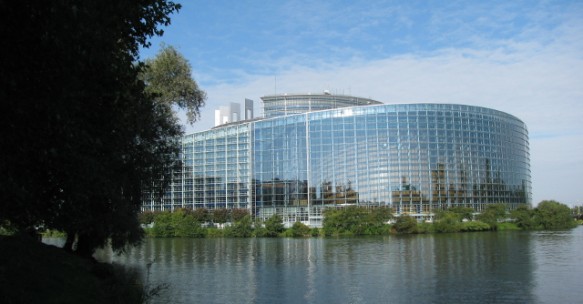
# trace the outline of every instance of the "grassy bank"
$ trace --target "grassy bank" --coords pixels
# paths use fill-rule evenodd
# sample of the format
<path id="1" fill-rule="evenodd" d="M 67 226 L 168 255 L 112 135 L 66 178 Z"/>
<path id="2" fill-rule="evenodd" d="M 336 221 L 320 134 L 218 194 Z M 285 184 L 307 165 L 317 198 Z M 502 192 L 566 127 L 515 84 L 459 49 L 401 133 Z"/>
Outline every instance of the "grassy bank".
<path id="1" fill-rule="evenodd" d="M 17 235 L 13 236 L 0 236 L 0 296 L 1 302 L 6 304 L 11 303 L 143 303 L 146 299 L 137 272 L 129 270 L 118 265 L 105 264 L 81 258 L 56 247 L 43 244 L 27 236 Z"/>

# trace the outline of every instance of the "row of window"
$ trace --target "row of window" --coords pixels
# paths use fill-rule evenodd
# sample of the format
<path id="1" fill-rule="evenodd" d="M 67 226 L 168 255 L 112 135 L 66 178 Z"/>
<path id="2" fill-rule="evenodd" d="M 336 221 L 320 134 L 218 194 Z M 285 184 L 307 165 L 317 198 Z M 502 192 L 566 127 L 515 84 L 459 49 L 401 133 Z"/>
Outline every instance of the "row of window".
<path id="1" fill-rule="evenodd" d="M 183 148 L 183 169 L 174 176 L 173 185 L 165 200 L 170 199 L 173 203 L 212 202 L 215 206 L 222 201 L 245 202 L 259 206 L 296 206 L 338 204 L 410 204 L 498 202 L 523 203 L 530 200 L 530 173 L 528 143 L 528 131 L 521 121 L 505 113 L 485 108 L 456 105 L 390 105 L 348 108 L 268 119 L 210 130 L 185 137 Z M 150 202 L 150 206 L 163 203 Z"/>

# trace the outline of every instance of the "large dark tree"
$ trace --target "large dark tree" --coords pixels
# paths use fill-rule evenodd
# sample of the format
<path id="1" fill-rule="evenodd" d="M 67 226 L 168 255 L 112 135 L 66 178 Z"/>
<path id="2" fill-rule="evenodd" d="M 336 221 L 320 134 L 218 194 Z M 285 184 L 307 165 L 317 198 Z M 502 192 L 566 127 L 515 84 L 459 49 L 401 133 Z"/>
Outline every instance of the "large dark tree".
<path id="1" fill-rule="evenodd" d="M 148 46 L 147 38 L 161 33 L 160 26 L 170 24 L 169 15 L 179 9 L 179 5 L 163 0 L 109 0 L 5 1 L 0 2 L 0 38 L 5 46 L 0 61 L 0 98 L 3 107 L 0 122 L 4 150 L 0 163 L 0 221 L 6 220 L 19 229 L 42 227 L 60 229 L 78 237 L 78 252 L 87 255 L 110 239 L 115 249 L 140 241 L 142 234 L 137 217 L 143 191 L 171 165 L 178 150 L 176 140 L 181 132 L 168 105 L 156 102 L 155 97 L 145 92 L 144 83 L 137 78 L 144 65 L 137 64 L 139 47 Z"/>

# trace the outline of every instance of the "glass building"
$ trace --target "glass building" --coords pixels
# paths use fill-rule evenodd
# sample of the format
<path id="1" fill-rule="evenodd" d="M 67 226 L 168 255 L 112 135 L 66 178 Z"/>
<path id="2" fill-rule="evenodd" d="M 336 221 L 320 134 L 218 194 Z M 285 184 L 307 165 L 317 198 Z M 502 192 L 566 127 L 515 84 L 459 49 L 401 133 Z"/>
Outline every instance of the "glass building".
<path id="1" fill-rule="evenodd" d="M 170 187 L 161 200 L 156 201 L 145 195 L 143 210 L 172 210 L 176 208 L 248 208 L 253 215 L 263 219 L 279 213 L 287 223 L 299 221 L 312 226 L 321 226 L 323 209 L 350 205 L 371 206 L 391 206 L 395 214 L 407 214 L 418 217 L 429 217 L 437 211 L 455 206 L 471 207 L 478 213 L 491 203 L 504 203 L 514 209 L 518 204 L 531 203 L 531 181 L 528 131 L 526 125 L 514 116 L 490 108 L 452 104 L 385 104 L 369 99 L 325 93 L 324 94 L 276 95 L 263 97 L 265 118 L 238 122 L 185 136 L 182 141 L 181 168 L 175 170 Z"/>

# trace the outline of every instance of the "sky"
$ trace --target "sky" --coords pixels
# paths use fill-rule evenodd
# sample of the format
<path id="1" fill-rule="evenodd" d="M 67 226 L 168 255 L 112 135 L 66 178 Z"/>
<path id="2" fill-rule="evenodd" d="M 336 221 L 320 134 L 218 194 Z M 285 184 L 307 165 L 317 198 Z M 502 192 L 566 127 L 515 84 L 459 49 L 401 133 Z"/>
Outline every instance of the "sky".
<path id="1" fill-rule="evenodd" d="M 583 1 L 519 1 L 373 1 L 201 1 L 183 1 L 181 10 L 171 16 L 172 23 L 164 29 L 164 36 L 151 39 L 152 47 L 140 51 L 141 60 L 154 57 L 162 44 L 174 46 L 190 63 L 194 78 L 208 96 L 199 120 L 192 125 L 183 124 L 187 133 L 206 130 L 214 125 L 214 110 L 231 102 L 242 103 L 246 97 L 255 100 L 255 117 L 262 115 L 260 96 L 287 93 L 317 93 L 325 91 L 369 98 L 388 104 L 409 103 L 451 103 L 484 106 L 512 114 L 525 122 L 529 130 L 533 196 L 533 204 L 552 199 L 570 205 L 583 205 Z"/>

